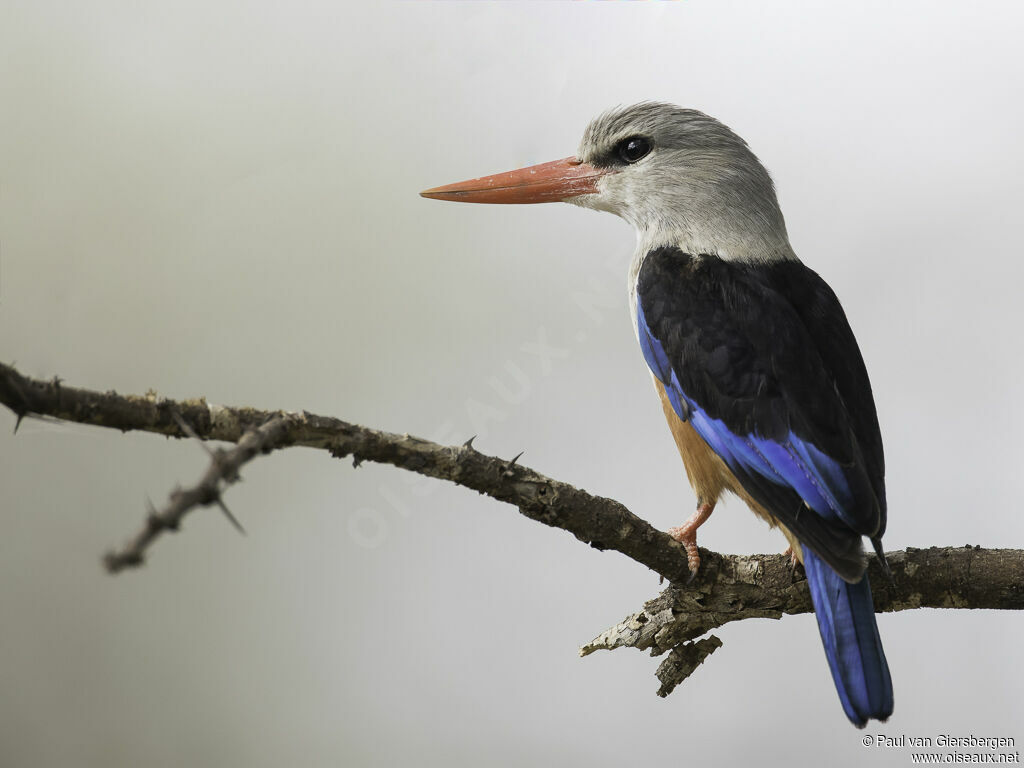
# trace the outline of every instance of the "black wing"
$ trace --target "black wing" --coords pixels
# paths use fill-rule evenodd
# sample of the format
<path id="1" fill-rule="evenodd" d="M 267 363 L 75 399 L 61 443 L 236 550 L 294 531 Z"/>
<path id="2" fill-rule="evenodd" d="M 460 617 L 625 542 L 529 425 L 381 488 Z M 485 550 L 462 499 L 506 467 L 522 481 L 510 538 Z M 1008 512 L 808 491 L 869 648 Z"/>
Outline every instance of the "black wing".
<path id="1" fill-rule="evenodd" d="M 694 258 L 673 247 L 649 252 L 637 277 L 637 328 L 647 363 L 664 386 L 679 417 L 687 420 L 730 468 L 747 491 L 845 578 L 855 581 L 863 571 L 861 535 L 877 541 L 885 528 L 884 461 L 872 394 L 860 352 L 838 300 L 822 279 L 797 261 L 771 264 L 731 263 L 710 255 Z"/>

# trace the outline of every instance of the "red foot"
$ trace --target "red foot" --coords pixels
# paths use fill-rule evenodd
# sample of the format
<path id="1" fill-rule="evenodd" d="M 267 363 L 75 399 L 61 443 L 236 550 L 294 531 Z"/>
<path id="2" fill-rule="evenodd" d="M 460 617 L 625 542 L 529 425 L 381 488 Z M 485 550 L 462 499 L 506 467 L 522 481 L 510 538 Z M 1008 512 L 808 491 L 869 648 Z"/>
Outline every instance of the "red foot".
<path id="1" fill-rule="evenodd" d="M 713 504 L 704 503 L 699 505 L 693 515 L 681 526 L 668 529 L 666 533 L 682 544 L 687 554 L 688 566 L 691 574 L 690 581 L 695 577 L 700 565 L 700 557 L 696 540 L 697 529 L 709 518 L 714 508 Z"/>

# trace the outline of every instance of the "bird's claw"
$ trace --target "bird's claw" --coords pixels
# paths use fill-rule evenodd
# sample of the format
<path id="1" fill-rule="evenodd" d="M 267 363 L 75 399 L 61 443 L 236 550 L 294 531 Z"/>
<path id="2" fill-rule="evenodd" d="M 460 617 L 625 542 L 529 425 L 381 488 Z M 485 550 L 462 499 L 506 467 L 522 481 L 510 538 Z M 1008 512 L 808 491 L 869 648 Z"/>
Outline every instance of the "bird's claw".
<path id="1" fill-rule="evenodd" d="M 667 534 L 681 544 L 685 549 L 687 556 L 688 566 L 690 574 L 687 584 L 691 583 L 695 578 L 700 566 L 700 556 L 696 540 L 696 526 L 686 525 L 673 527 L 667 530 Z"/>
<path id="2" fill-rule="evenodd" d="M 797 566 L 800 562 L 798 557 L 795 552 L 792 546 L 789 546 L 783 553 L 784 556 L 788 557 L 789 561 L 788 565 L 789 565 L 790 570 L 795 570 Z"/>
<path id="3" fill-rule="evenodd" d="M 701 502 L 691 517 L 681 526 L 674 527 L 667 530 L 667 534 L 681 544 L 686 552 L 690 576 L 686 584 L 691 583 L 696 576 L 700 566 L 700 554 L 697 546 L 696 535 L 698 529 L 710 516 L 714 508 L 714 503 Z"/>

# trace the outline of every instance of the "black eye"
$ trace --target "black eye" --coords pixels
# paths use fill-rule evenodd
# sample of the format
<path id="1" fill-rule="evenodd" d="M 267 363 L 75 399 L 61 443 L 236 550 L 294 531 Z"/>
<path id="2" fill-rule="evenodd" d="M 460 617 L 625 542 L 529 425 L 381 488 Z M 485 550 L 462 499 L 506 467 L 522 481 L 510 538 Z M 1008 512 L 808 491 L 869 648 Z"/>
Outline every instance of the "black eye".
<path id="1" fill-rule="evenodd" d="M 616 156 L 624 162 L 630 164 L 637 162 L 645 156 L 651 151 L 651 144 L 648 139 L 638 136 L 624 138 L 616 144 L 614 149 Z"/>

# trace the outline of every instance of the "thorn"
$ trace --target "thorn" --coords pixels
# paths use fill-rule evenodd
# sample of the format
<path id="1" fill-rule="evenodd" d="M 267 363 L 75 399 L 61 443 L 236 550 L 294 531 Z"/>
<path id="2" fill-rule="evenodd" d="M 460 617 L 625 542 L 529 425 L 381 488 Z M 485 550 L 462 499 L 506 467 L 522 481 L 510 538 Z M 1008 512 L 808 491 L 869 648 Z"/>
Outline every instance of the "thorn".
<path id="1" fill-rule="evenodd" d="M 172 417 L 175 421 L 185 436 L 194 437 L 195 433 L 191 427 L 176 410 L 171 409 L 171 413 Z"/>
<path id="2" fill-rule="evenodd" d="M 880 564 L 883 574 L 890 583 L 894 581 L 892 573 L 889 565 L 880 539 L 872 539 L 871 541 Z"/>
<path id="3" fill-rule="evenodd" d="M 354 453 L 352 459 L 353 468 L 357 468 L 363 463 L 363 459 Z"/>
<path id="4" fill-rule="evenodd" d="M 180 526 L 178 521 L 162 517 L 147 495 L 145 500 L 147 515 L 146 522 L 147 528 L 155 531 L 166 530 L 170 532 L 177 532 Z M 173 493 L 180 493 L 180 488 L 172 492 Z"/>
<path id="5" fill-rule="evenodd" d="M 109 574 L 115 574 L 128 568 L 140 567 L 144 562 L 144 558 L 141 554 L 133 552 L 126 554 L 120 554 L 111 550 L 103 557 L 103 564 Z"/>
<path id="6" fill-rule="evenodd" d="M 473 443 L 477 436 L 478 435 L 473 435 L 466 441 L 461 445 L 465 449 L 473 449 Z"/>
<path id="7" fill-rule="evenodd" d="M 212 450 L 207 447 L 204 443 L 200 443 L 204 448 L 219 472 L 222 480 L 228 484 L 239 482 L 241 478 L 237 467 L 232 467 L 224 461 L 229 453 L 223 449 L 219 448 Z"/>
<path id="8" fill-rule="evenodd" d="M 188 435 L 191 431 L 190 427 L 175 409 L 171 409 L 170 412 L 172 417 L 178 425 L 182 432 Z"/>
<path id="9" fill-rule="evenodd" d="M 215 500 L 218 505 L 228 519 L 240 534 L 246 535 L 246 532 L 237 519 L 226 506 L 219 495 Z"/>
<path id="10" fill-rule="evenodd" d="M 523 455 L 524 451 L 522 451 L 514 457 L 503 467 L 502 474 L 505 477 L 510 477 L 514 474 L 512 471 L 516 464 L 519 458 Z"/>
<path id="11" fill-rule="evenodd" d="M 13 432 L 16 435 L 22 421 L 25 415 L 24 411 L 17 414 L 17 418 L 15 426 Z"/>
<path id="12" fill-rule="evenodd" d="M 210 458 L 217 462 L 217 457 L 214 453 L 198 435 L 195 431 L 183 418 L 176 409 L 172 409 L 171 414 L 174 419 L 185 436 L 197 441 Z"/>

